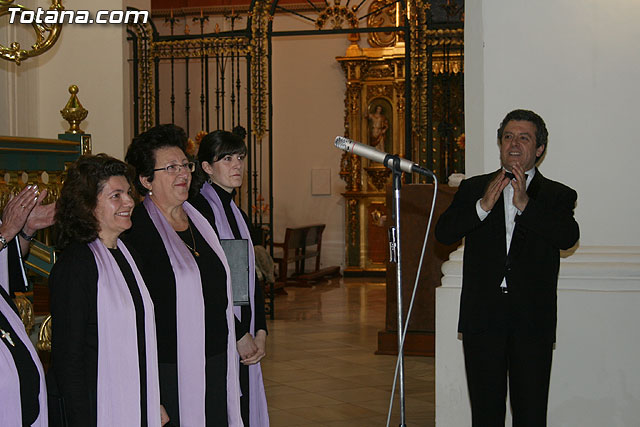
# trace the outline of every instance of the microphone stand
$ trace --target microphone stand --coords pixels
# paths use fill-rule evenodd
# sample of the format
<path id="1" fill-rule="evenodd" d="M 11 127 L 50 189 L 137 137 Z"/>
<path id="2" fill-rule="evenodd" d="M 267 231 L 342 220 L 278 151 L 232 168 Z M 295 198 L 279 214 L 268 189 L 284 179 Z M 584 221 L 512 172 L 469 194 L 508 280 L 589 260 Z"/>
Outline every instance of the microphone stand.
<path id="1" fill-rule="evenodd" d="M 396 264 L 397 304 L 398 338 L 398 357 L 400 413 L 400 427 L 406 427 L 405 414 L 404 366 L 403 331 L 402 277 L 401 254 L 400 223 L 400 193 L 402 172 L 400 168 L 400 158 L 397 154 L 392 156 L 387 156 L 393 162 L 383 162 L 392 170 L 393 176 L 393 207 L 392 211 L 393 223 L 389 230 L 389 240 L 390 262 Z"/>
<path id="2" fill-rule="evenodd" d="M 400 387 L 400 410 L 401 418 L 399 427 L 406 427 L 405 414 L 404 364 L 404 351 L 403 344 L 404 338 L 402 292 L 402 278 L 400 224 L 400 192 L 403 161 L 406 173 L 416 173 L 432 177 L 437 181 L 433 172 L 409 161 L 402 159 L 397 155 L 387 154 L 342 137 L 337 137 L 335 143 L 336 147 L 369 159 L 376 162 L 380 162 L 391 170 L 393 174 L 393 206 L 392 213 L 394 225 L 388 229 L 389 239 L 390 263 L 396 263 L 397 303 L 398 341 L 398 361 L 397 365 Z M 435 204 L 435 190 L 433 206 Z M 409 309 L 411 309 L 413 303 L 413 299 Z M 416 279 L 416 286 L 419 275 Z M 388 417 L 387 426 L 389 421 Z"/>

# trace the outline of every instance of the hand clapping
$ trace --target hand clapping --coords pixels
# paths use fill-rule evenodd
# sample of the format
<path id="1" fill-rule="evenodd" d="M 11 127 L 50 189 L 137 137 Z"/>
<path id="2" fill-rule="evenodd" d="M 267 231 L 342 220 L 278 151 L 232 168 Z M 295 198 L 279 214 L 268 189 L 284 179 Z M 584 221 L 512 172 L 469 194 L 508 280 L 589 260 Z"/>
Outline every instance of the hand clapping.
<path id="1" fill-rule="evenodd" d="M 41 205 L 47 194 L 46 190 L 39 194 L 37 185 L 29 185 L 24 188 L 16 195 L 11 197 L 4 209 L 2 215 L 2 224 L 0 227 L 0 234 L 8 241 L 12 240 L 22 229 L 26 235 L 31 235 L 40 229 L 45 228 L 53 224 L 55 211 L 55 203 L 47 205 Z"/>
<path id="2" fill-rule="evenodd" d="M 511 182 L 511 184 L 514 190 L 513 200 L 513 204 L 521 213 L 525 209 L 528 203 L 529 199 L 526 190 L 526 177 L 524 169 L 517 163 L 512 166 L 512 172 L 515 177 Z"/>
<path id="3" fill-rule="evenodd" d="M 24 226 L 29 215 L 38 201 L 38 188 L 34 185 L 28 185 L 16 195 L 11 197 L 4 209 L 2 215 L 2 225 L 0 228 L 0 234 L 8 241 L 12 240 L 20 231 Z"/>
<path id="4" fill-rule="evenodd" d="M 480 202 L 480 207 L 486 212 L 490 212 L 502 193 L 503 189 L 508 185 L 509 179 L 505 175 L 505 170 L 501 169 L 497 176 L 490 182 L 485 192 L 483 197 Z"/>

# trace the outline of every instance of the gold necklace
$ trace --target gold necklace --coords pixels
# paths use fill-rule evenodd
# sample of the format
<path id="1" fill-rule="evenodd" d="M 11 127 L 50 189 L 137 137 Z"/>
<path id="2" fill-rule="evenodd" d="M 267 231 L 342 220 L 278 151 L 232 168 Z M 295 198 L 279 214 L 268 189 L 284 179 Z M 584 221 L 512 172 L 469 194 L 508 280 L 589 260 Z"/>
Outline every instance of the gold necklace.
<path id="1" fill-rule="evenodd" d="M 188 228 L 190 232 L 192 240 L 193 247 L 189 246 L 186 242 L 184 242 L 188 249 L 192 251 L 194 255 L 194 256 L 199 257 L 200 255 L 198 251 L 197 253 L 195 240 L 190 223 L 188 223 Z"/>

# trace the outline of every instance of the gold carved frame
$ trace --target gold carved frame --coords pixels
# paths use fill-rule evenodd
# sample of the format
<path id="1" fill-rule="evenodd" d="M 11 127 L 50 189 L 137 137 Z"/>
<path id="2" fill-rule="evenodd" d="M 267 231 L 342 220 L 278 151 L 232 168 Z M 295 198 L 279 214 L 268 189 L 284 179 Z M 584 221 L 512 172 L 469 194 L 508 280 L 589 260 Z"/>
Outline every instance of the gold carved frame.
<path id="1" fill-rule="evenodd" d="M 49 24 L 32 22 L 32 26 L 36 37 L 35 43 L 28 49 L 23 49 L 18 41 L 11 42 L 9 46 L 0 45 L 0 55 L 3 59 L 15 62 L 18 66 L 25 59 L 43 54 L 55 44 L 59 37 L 62 30 L 62 24 Z M 0 17 L 10 14 L 9 8 L 17 8 L 21 10 L 31 10 L 24 6 L 18 4 L 14 4 L 14 0 L 0 0 Z M 51 0 L 51 5 L 48 10 L 63 11 L 64 7 L 61 0 Z"/>

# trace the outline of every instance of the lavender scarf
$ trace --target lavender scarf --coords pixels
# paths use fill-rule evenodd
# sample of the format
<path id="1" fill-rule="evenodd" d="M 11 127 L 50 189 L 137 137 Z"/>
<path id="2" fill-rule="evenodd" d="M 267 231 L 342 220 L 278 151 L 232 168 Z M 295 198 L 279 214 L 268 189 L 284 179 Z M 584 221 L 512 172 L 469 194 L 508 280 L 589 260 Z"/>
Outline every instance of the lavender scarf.
<path id="1" fill-rule="evenodd" d="M 269 426 L 269 421 L 266 398 L 262 376 L 260 363 L 249 365 L 249 383 L 250 427 L 265 427 Z M 215 190 L 209 183 L 205 183 L 202 188 L 201 192 L 211 207 L 213 211 L 215 219 L 215 224 L 221 239 L 235 239 L 225 213 L 221 200 Z M 249 289 L 251 312 L 255 314 L 255 255 L 249 229 L 248 229 L 240 210 L 232 200 L 231 207 L 242 238 L 248 240 L 250 249 L 249 254 Z M 250 333 L 255 337 L 255 315 L 251 317 L 250 328 Z M 241 319 L 241 307 L 234 307 L 234 311 L 237 317 Z"/>
<path id="2" fill-rule="evenodd" d="M 136 317 L 134 304 L 126 281 L 114 257 L 100 240 L 96 239 L 88 245 L 94 255 L 98 271 L 97 294 L 98 339 L 97 422 L 97 427 L 139 425 L 141 421 L 139 355 L 136 328 Z M 147 413 L 149 426 L 160 426 L 160 404 L 154 307 L 148 291 L 138 269 L 129 252 L 118 238 L 117 245 L 133 271 L 142 299 L 144 310 L 146 369 Z"/>
<path id="3" fill-rule="evenodd" d="M 0 251 L 0 285 L 10 294 L 9 287 L 9 274 L 8 257 L 8 253 L 11 248 L 8 245 L 4 250 Z M 19 244 L 18 239 L 13 240 L 15 241 L 9 243 L 9 245 L 14 244 Z M 0 224 L 2 224 L 2 221 L 0 221 Z"/>
<path id="4" fill-rule="evenodd" d="M 179 409 L 181 425 L 185 427 L 199 427 L 207 425 L 205 414 L 205 338 L 204 305 L 200 272 L 192 254 L 151 199 L 146 197 L 143 203 L 163 241 L 175 276 L 176 290 L 177 344 L 177 357 Z M 226 312 L 228 330 L 227 363 L 227 407 L 229 427 L 238 427 L 243 425 L 240 413 L 240 395 L 238 375 L 238 360 L 235 345 L 235 325 L 232 312 L 233 300 L 231 289 L 229 268 L 223 251 L 212 227 L 202 215 L 186 201 L 183 205 L 184 210 L 200 233 L 223 263 L 227 278 L 226 285 L 228 304 Z"/>
<path id="5" fill-rule="evenodd" d="M 0 418 L 2 425 L 11 426 L 18 426 L 22 425 L 19 378 L 13 358 L 9 350 L 4 343 L 0 343 Z M 33 426 L 44 427 L 48 426 L 47 396 L 44 373 L 41 363 L 35 349 L 31 343 L 20 318 L 6 301 L 0 295 L 0 311 L 5 316 L 17 335 L 10 337 L 16 341 L 21 341 L 27 348 L 38 371 L 40 381 L 39 402 L 39 414 Z M 0 284 L 9 294 L 8 271 L 8 261 L 7 252 L 9 247 L 0 252 Z"/>

